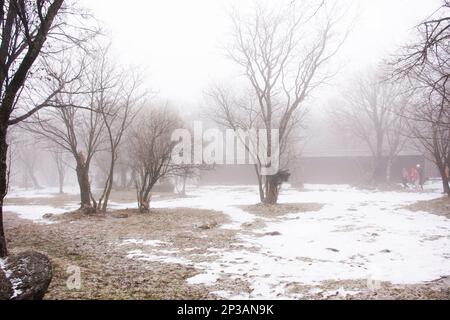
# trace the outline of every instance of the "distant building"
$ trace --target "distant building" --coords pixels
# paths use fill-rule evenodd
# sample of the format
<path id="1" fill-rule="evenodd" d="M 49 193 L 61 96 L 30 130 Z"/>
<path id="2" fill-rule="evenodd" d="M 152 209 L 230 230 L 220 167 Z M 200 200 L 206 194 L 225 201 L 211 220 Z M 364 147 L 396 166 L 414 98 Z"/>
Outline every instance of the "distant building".
<path id="1" fill-rule="evenodd" d="M 291 175 L 290 182 L 294 185 L 299 185 L 304 183 L 321 184 L 357 184 L 367 182 L 370 178 L 372 174 L 373 159 L 371 155 L 363 150 L 346 150 L 345 152 L 337 153 L 325 152 L 321 153 L 305 152 L 303 156 L 291 161 L 289 168 Z M 257 184 L 257 179 L 255 173 L 255 169 L 253 165 L 224 165 L 217 166 L 215 170 L 208 171 L 203 173 L 200 179 L 200 183 L 205 184 L 222 184 L 227 185 L 240 184 Z M 438 177 L 438 173 L 433 164 L 427 160 L 425 156 L 415 151 L 404 151 L 397 156 L 391 168 L 391 182 L 401 182 L 402 167 L 408 169 L 419 164 L 424 168 L 426 178 Z M 386 171 L 387 165 L 387 158 L 384 158 L 384 171 Z"/>

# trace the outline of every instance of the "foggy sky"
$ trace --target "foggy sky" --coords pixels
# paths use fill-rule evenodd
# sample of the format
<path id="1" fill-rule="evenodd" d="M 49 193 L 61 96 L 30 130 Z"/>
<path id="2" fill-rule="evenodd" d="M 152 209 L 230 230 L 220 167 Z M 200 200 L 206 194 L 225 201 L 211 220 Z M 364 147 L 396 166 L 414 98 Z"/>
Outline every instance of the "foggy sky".
<path id="1" fill-rule="evenodd" d="M 221 42 L 229 31 L 226 10 L 233 2 L 238 8 L 254 1 L 206 0 L 119 0 L 82 0 L 80 4 L 90 9 L 111 34 L 114 51 L 120 61 L 126 64 L 138 65 L 145 72 L 148 86 L 160 92 L 160 97 L 170 100 L 180 106 L 196 107 L 202 101 L 202 92 L 211 82 L 225 80 L 233 76 L 235 70 L 229 61 L 224 57 L 220 47 Z M 337 59 L 345 63 L 344 67 L 336 81 L 355 71 L 374 63 L 392 52 L 407 39 L 414 26 L 427 17 L 437 9 L 441 1 L 433 0 L 337 0 L 353 7 L 352 16 L 358 15 L 355 26 Z"/>

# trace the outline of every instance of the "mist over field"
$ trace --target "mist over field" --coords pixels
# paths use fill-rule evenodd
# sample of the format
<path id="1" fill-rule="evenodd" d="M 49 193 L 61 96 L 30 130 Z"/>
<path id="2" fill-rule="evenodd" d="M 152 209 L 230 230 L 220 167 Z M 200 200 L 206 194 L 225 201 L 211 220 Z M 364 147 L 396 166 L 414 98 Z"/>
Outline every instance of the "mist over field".
<path id="1" fill-rule="evenodd" d="M 92 0 L 12 0 L 0 2 L 0 294 L 0 300 L 270 300 L 425 299 L 448 300 L 450 296 L 450 129 L 449 78 L 450 2 L 446 0 L 349 0 L 141 1 Z M 210 315 L 211 309 L 184 308 L 179 315 Z"/>

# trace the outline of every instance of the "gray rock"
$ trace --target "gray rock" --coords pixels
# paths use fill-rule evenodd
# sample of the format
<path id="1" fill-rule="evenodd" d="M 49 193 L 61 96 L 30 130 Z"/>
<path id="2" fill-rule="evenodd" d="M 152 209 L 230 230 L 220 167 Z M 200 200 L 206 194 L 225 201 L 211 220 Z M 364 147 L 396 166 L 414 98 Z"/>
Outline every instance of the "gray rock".
<path id="1" fill-rule="evenodd" d="M 199 229 L 205 230 L 209 230 L 217 227 L 218 225 L 218 223 L 216 222 L 211 222 L 213 223 L 209 223 L 198 226 Z"/>
<path id="2" fill-rule="evenodd" d="M 43 218 L 46 219 L 53 219 L 54 218 L 54 214 L 50 213 L 47 213 L 43 215 Z"/>
<path id="3" fill-rule="evenodd" d="M 53 271 L 51 263 L 48 257 L 40 253 L 32 251 L 29 251 L 10 256 L 3 263 L 4 269 L 1 273 L 0 278 L 0 299 L 21 300 L 41 300 L 46 293 L 52 279 Z"/>

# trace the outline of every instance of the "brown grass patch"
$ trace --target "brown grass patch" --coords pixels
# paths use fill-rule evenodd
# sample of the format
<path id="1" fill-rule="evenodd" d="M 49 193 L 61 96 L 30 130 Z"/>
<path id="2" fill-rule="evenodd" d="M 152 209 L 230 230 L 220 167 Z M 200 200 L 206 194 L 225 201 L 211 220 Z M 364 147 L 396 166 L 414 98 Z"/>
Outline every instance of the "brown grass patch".
<path id="1" fill-rule="evenodd" d="M 413 211 L 423 211 L 431 213 L 437 215 L 444 216 L 450 219 L 450 197 L 445 196 L 441 198 L 431 200 L 423 201 L 419 201 L 413 204 L 403 207 L 406 209 Z"/>
<path id="2" fill-rule="evenodd" d="M 288 214 L 293 214 L 307 212 L 313 212 L 318 211 L 322 209 L 324 205 L 317 203 L 288 203 L 284 204 L 278 204 L 274 205 L 260 204 L 244 206 L 240 206 L 240 208 L 250 213 L 259 215 L 265 217 L 277 217 L 282 216 Z"/>

